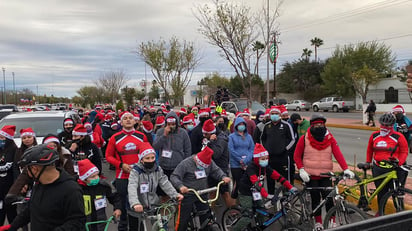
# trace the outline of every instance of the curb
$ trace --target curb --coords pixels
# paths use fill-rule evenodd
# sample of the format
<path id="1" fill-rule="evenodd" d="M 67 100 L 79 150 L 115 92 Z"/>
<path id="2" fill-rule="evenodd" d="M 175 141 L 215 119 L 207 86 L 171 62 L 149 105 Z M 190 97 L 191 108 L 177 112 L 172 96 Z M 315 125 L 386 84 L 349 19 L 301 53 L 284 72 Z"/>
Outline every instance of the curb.
<path id="1" fill-rule="evenodd" d="M 364 125 L 358 125 L 342 124 L 331 123 L 327 123 L 326 126 L 329 127 L 341 128 L 354 129 L 364 130 L 377 131 L 379 130 L 379 127 L 371 127 Z"/>

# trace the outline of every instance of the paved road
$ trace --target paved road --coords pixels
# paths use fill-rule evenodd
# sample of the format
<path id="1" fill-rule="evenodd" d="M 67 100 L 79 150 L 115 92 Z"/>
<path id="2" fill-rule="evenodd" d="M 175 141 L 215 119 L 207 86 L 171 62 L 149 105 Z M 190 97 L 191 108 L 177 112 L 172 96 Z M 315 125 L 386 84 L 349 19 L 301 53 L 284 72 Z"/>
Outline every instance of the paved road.
<path id="1" fill-rule="evenodd" d="M 321 113 L 328 118 L 336 118 L 355 119 L 359 119 L 361 122 L 363 114 L 361 111 L 349 112 L 337 112 L 339 113 L 331 112 L 323 112 L 321 111 L 317 113 Z M 298 112 L 294 111 L 289 111 L 289 115 L 291 115 L 293 113 L 298 113 L 304 117 L 309 118 L 314 113 L 311 109 L 311 111 L 302 111 Z"/>

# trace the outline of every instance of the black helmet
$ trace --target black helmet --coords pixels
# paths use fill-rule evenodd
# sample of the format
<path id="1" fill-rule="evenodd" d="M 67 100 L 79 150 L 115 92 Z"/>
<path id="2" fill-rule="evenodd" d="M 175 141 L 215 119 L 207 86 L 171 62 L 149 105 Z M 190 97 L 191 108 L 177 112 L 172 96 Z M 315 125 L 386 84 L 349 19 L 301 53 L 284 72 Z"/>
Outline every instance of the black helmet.
<path id="1" fill-rule="evenodd" d="M 323 123 L 326 123 L 326 119 L 327 121 L 326 116 L 325 118 L 322 114 L 316 113 L 315 115 L 314 113 L 311 117 L 310 121 L 311 125 L 314 121 L 323 121 Z"/>
<path id="2" fill-rule="evenodd" d="M 395 116 L 391 113 L 386 113 L 382 115 L 379 119 L 379 123 L 382 125 L 386 126 L 390 126 L 395 125 L 393 124 L 397 121 L 396 120 Z"/>
<path id="3" fill-rule="evenodd" d="M 54 149 L 50 147 L 46 144 L 42 144 L 40 145 L 34 146 L 27 149 L 26 150 L 23 155 L 21 161 L 19 162 L 20 166 L 39 165 L 45 166 L 54 164 L 55 161 L 59 160 L 59 156 L 57 150 Z"/>

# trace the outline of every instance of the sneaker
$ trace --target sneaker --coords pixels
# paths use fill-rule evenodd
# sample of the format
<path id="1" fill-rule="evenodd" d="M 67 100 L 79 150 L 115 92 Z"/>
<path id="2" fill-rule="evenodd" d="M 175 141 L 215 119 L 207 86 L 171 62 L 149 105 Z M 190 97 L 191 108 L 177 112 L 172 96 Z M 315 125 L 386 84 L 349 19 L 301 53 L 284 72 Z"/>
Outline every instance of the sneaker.
<path id="1" fill-rule="evenodd" d="M 318 223 L 315 223 L 314 231 L 319 231 L 323 230 L 323 225 L 321 223 L 317 222 Z"/>

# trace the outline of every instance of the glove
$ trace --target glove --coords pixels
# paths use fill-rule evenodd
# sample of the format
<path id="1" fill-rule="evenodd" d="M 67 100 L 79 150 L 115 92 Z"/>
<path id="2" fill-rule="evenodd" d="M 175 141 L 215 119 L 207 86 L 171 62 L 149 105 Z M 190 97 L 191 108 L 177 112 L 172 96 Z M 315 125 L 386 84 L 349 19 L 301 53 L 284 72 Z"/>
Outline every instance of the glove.
<path id="1" fill-rule="evenodd" d="M 372 163 L 368 162 L 365 163 L 365 168 L 367 169 L 371 169 L 372 167 Z"/>
<path id="2" fill-rule="evenodd" d="M 344 175 L 350 176 L 348 177 L 351 179 L 353 179 L 355 176 L 354 172 L 350 171 L 352 170 L 347 169 L 345 170 L 344 171 Z"/>
<path id="3" fill-rule="evenodd" d="M 299 168 L 299 175 L 301 179 L 305 182 L 309 182 L 310 180 L 310 175 L 303 169 L 305 168 L 301 168 L 300 170 Z"/>
<path id="4" fill-rule="evenodd" d="M 297 193 L 298 191 L 299 190 L 295 187 L 292 187 L 289 191 L 289 193 L 293 195 Z"/>
<path id="5" fill-rule="evenodd" d="M 11 227 L 10 223 L 9 225 L 1 226 L 0 227 L 0 231 L 5 231 L 10 229 Z"/>
<path id="6" fill-rule="evenodd" d="M 276 205 L 276 204 L 279 199 L 277 195 L 273 195 L 273 197 L 271 199 L 271 203 L 272 205 Z"/>

